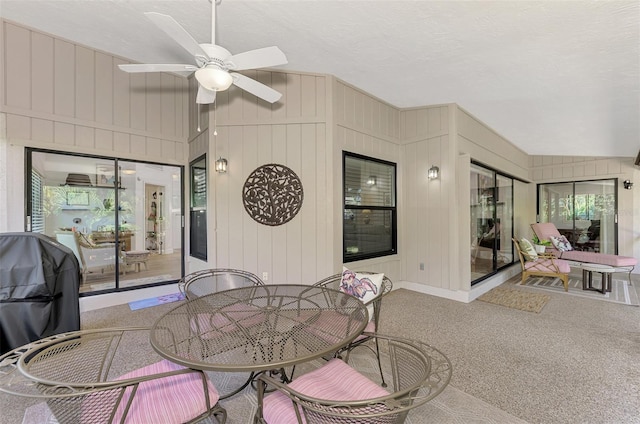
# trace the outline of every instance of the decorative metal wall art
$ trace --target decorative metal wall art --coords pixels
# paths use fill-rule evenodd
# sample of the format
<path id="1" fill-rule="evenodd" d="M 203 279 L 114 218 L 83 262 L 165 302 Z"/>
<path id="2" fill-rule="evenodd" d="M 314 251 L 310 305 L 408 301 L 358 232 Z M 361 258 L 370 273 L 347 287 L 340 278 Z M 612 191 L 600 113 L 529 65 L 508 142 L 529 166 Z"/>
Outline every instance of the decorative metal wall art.
<path id="1" fill-rule="evenodd" d="M 243 203 L 248 214 L 257 222 L 265 225 L 274 226 L 282 225 L 294 218 L 301 208 L 303 200 L 303 187 L 300 179 L 291 169 L 283 165 L 275 164 L 268 164 L 259 167 L 252 172 L 245 182 L 243 189 Z"/>

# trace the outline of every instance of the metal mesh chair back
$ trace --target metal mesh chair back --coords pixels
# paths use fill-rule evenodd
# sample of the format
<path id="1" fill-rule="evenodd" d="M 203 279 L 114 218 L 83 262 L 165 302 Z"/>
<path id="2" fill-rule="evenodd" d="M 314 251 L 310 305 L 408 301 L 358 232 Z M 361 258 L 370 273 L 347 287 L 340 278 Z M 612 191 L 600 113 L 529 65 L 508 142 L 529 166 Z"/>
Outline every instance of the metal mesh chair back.
<path id="1" fill-rule="evenodd" d="M 297 391 L 277 380 L 267 376 L 259 376 L 264 385 L 259 387 L 256 421 L 265 424 L 274 424 L 266 421 L 262 415 L 266 394 L 266 387 L 274 388 L 285 394 L 300 411 L 298 421 L 310 424 L 343 424 L 347 423 L 360 424 L 380 423 L 391 424 L 403 423 L 411 410 L 424 404 L 440 394 L 449 383 L 453 368 L 447 357 L 437 349 L 418 341 L 371 333 L 367 334 L 372 343 L 376 341 L 379 346 L 383 372 L 387 380 L 392 382 L 387 396 L 364 400 L 327 400 L 309 396 Z M 360 349 L 349 354 L 345 361 L 372 382 L 381 386 L 382 379 L 378 372 L 376 353 L 373 349 Z M 303 373 L 299 378 L 305 378 Z"/>
<path id="2" fill-rule="evenodd" d="M 125 422 L 136 403 L 139 415 L 140 405 L 151 405 L 174 395 L 171 388 L 175 377 L 184 384 L 185 380 L 192 379 L 195 390 L 189 392 L 199 393 L 198 398 L 204 400 L 195 408 L 184 407 L 186 416 L 193 417 L 191 423 L 211 415 L 219 416 L 220 423 L 226 421 L 226 411 L 217 404 L 217 395 L 203 372 L 176 366 L 163 366 L 157 364 L 164 364 L 149 346 L 149 328 L 135 327 L 76 331 L 48 337 L 15 349 L 0 357 L 0 391 L 8 394 L 45 400 L 59 423 L 100 423 Z M 150 369 L 161 369 L 155 373 L 146 370 Z M 141 385 L 146 385 L 144 390 L 140 389 Z"/>
<path id="3" fill-rule="evenodd" d="M 246 271 L 231 269 L 208 269 L 195 272 L 187 275 L 179 281 L 178 286 L 180 291 L 188 299 L 193 299 L 207 294 L 236 288 L 247 287 L 265 284 L 255 275 Z"/>
<path id="4" fill-rule="evenodd" d="M 392 290 L 393 284 L 391 280 L 385 275 L 383 278 L 379 293 L 377 296 L 366 304 L 373 304 L 374 316 L 369 318 L 374 320 L 376 332 L 378 329 L 379 319 L 382 302 L 382 298 Z M 342 274 L 336 274 L 314 283 L 314 285 L 322 286 L 336 290 L 340 290 L 340 287 L 342 279 Z M 374 274 L 374 272 L 362 271 L 356 271 L 357 274 Z"/>

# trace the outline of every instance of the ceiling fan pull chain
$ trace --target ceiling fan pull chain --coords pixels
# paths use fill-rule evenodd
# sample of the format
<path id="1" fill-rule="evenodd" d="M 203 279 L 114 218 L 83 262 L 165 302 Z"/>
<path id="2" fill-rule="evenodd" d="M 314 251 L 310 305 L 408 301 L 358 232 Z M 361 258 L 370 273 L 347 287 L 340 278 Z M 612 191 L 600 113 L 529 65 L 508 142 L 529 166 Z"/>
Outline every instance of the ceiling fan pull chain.
<path id="1" fill-rule="evenodd" d="M 200 132 L 201 132 L 200 121 L 200 115 L 201 111 L 200 109 L 201 105 L 199 104 L 197 104 L 197 131 Z"/>
<path id="2" fill-rule="evenodd" d="M 217 130 L 217 102 L 214 102 L 213 105 L 214 124 L 214 129 L 213 133 L 215 137 L 216 136 L 218 135 Z"/>

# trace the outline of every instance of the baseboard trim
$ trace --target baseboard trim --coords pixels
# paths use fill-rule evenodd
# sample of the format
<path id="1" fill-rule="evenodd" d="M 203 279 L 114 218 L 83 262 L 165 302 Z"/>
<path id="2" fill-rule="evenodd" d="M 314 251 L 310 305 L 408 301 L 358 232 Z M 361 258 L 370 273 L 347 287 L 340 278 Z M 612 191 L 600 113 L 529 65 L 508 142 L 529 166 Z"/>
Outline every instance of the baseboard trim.
<path id="1" fill-rule="evenodd" d="M 478 297 L 503 283 L 521 272 L 520 267 L 513 266 L 475 285 L 469 290 L 451 290 L 408 281 L 400 281 L 397 285 L 394 281 L 394 289 L 399 288 L 403 288 L 417 292 L 466 303 L 470 303 Z"/>

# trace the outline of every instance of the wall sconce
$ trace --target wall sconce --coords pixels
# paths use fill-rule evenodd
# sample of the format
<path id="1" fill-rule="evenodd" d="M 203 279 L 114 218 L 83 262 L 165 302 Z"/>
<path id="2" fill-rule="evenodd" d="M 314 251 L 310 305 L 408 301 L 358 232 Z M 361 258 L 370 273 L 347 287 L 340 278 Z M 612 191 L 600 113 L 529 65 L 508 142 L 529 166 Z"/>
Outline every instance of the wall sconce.
<path id="1" fill-rule="evenodd" d="M 376 185 L 377 180 L 376 177 L 377 176 L 369 176 L 369 177 L 366 182 L 366 184 L 371 186 Z"/>
<path id="2" fill-rule="evenodd" d="M 428 170 L 428 177 L 430 180 L 439 178 L 439 167 L 438 167 L 434 165 Z"/>
<path id="3" fill-rule="evenodd" d="M 632 189 L 634 183 L 629 180 L 625 180 L 623 183 L 624 188 L 628 190 Z"/>
<path id="4" fill-rule="evenodd" d="M 215 168 L 216 172 L 221 173 L 226 173 L 227 171 L 227 160 L 221 157 L 215 162 Z"/>

